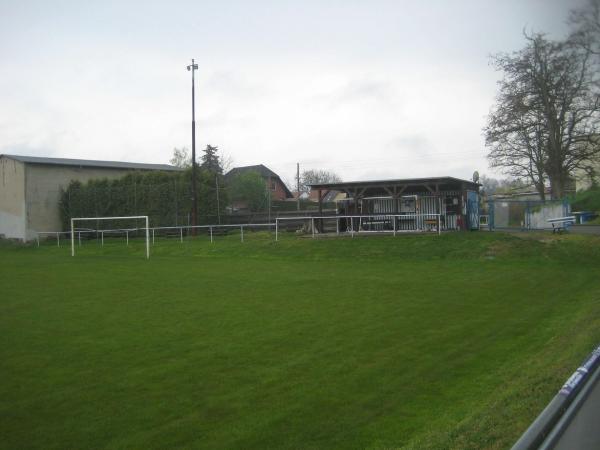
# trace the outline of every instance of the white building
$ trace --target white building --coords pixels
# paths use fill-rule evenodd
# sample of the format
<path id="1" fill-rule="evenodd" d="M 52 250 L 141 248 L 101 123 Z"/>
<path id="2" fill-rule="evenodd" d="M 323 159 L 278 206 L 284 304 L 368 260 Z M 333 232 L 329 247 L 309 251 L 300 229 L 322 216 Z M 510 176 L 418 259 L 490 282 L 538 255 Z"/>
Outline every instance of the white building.
<path id="1" fill-rule="evenodd" d="M 35 239 L 38 231 L 61 231 L 61 225 L 59 210 L 59 201 L 61 189 L 65 189 L 72 180 L 84 182 L 94 178 L 105 178 L 112 179 L 121 177 L 130 171 L 175 171 L 180 169 L 169 165 L 123 162 L 34 157 L 0 154 L 0 237 L 16 239 L 25 241 Z"/>

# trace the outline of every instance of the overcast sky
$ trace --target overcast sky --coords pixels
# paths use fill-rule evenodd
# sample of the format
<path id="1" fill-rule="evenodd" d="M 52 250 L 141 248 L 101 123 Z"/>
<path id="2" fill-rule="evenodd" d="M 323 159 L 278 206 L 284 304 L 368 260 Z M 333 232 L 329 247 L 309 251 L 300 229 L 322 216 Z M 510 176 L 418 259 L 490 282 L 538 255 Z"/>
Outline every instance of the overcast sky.
<path id="1" fill-rule="evenodd" d="M 191 147 L 191 74 L 185 70 L 193 56 L 199 65 L 196 81 L 196 135 L 198 151 L 209 143 L 234 159 L 234 165 L 265 164 L 292 182 L 296 167 L 334 170 L 346 180 L 450 175 L 469 179 L 474 170 L 489 174 L 481 128 L 494 99 L 499 74 L 489 65 L 489 54 L 523 47 L 523 29 L 547 32 L 553 38 L 565 36 L 568 10 L 584 3 L 576 0 L 274 1 L 95 1 L 0 1 L 0 153 L 77 158 L 167 163 L 174 147 Z"/>

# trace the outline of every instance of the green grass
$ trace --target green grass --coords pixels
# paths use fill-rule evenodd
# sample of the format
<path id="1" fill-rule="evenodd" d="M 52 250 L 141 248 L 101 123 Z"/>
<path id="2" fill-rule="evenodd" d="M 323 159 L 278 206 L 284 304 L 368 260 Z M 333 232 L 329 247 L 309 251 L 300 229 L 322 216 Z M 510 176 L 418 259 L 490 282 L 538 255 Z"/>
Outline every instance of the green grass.
<path id="1" fill-rule="evenodd" d="M 513 235 L 482 232 L 419 236 L 378 237 L 313 240 L 287 235 L 276 244 L 268 234 L 248 234 L 243 245 L 236 236 L 219 237 L 212 245 L 203 237 L 192 242 L 158 239 L 149 262 L 143 258 L 143 243 L 136 241 L 127 249 L 121 240 L 111 240 L 102 248 L 86 242 L 73 259 L 67 247 L 0 244 L 0 447 L 54 449 L 148 448 L 263 449 L 505 448 L 511 446 L 592 348 L 600 342 L 600 240 L 595 237 L 541 234 Z"/>

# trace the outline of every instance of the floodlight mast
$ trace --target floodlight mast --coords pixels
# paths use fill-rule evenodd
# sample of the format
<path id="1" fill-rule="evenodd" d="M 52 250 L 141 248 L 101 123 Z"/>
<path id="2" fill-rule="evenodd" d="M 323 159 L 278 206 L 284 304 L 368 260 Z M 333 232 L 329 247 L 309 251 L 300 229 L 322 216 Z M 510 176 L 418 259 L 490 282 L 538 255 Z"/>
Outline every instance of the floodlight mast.
<path id="1" fill-rule="evenodd" d="M 187 66 L 187 70 L 192 72 L 192 215 L 191 222 L 194 227 L 197 225 L 197 198 L 196 175 L 196 163 L 195 140 L 195 81 L 194 72 L 199 68 L 192 58 L 192 64 Z M 196 235 L 196 228 L 192 228 L 192 235 Z"/>

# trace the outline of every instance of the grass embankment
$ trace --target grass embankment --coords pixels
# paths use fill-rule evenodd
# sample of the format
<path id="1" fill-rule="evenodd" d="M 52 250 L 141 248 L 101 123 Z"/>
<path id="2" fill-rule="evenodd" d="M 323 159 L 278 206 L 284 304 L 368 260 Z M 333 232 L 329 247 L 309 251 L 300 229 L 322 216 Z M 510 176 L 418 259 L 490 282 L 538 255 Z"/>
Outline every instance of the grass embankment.
<path id="1" fill-rule="evenodd" d="M 0 374 L 1 448 L 259 448 L 505 448 L 514 442 L 600 338 L 600 239 L 583 236 L 528 235 L 528 239 L 496 233 L 458 233 L 439 236 L 409 236 L 311 240 L 286 235 L 278 244 L 265 234 L 249 235 L 243 245 L 233 236 L 221 237 L 212 245 L 202 237 L 193 242 L 157 241 L 149 261 L 143 260 L 143 244 L 136 241 L 127 249 L 121 241 L 112 241 L 103 248 L 87 242 L 72 259 L 68 248 L 45 245 L 41 247 L 0 246 Z"/>
<path id="2" fill-rule="evenodd" d="M 571 206 L 573 211 L 591 211 L 600 214 L 600 188 L 596 187 L 587 190 L 578 192 L 572 200 Z M 596 217 L 596 218 L 585 223 L 589 225 L 600 225 L 600 217 Z"/>

